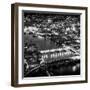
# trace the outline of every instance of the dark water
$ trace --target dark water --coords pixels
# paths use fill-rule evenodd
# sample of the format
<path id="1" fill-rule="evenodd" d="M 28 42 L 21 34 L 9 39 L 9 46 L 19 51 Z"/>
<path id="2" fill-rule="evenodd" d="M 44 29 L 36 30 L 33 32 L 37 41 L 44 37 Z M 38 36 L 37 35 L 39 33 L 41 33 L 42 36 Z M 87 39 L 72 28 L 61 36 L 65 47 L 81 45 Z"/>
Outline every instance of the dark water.
<path id="1" fill-rule="evenodd" d="M 50 76 L 61 76 L 74 75 L 80 75 L 80 60 L 76 60 L 78 61 L 74 61 L 68 62 L 69 61 L 56 62 L 49 64 L 44 65 L 34 71 L 30 73 L 27 73 L 29 74 L 24 77 L 37 77 Z"/>

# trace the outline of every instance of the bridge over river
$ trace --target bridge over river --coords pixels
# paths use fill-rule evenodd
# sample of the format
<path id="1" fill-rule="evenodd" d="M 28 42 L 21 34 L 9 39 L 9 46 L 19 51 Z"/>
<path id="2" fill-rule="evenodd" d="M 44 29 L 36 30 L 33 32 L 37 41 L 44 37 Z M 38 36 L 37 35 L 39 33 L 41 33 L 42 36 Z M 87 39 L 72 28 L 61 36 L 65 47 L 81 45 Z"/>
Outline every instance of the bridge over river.
<path id="1" fill-rule="evenodd" d="M 51 72 L 54 73 L 53 71 L 56 71 L 55 74 L 58 72 L 59 74 L 61 71 L 62 68 L 63 70 L 63 67 L 67 69 L 64 70 L 68 71 L 68 67 L 70 70 L 70 66 L 72 70 L 74 70 L 78 67 L 80 67 L 80 56 L 78 52 L 72 48 L 70 47 L 64 47 L 66 48 L 62 48 L 47 50 L 43 50 L 39 52 L 43 55 L 42 56 L 41 59 L 40 64 L 36 64 L 30 65 L 30 70 L 29 68 L 26 74 L 26 76 L 30 75 L 31 73 L 31 76 L 33 72 L 34 73 L 38 71 L 39 73 L 41 72 L 37 70 L 43 69 L 41 70 L 43 70 L 42 73 L 44 70 L 44 74 L 45 72 L 48 76 L 53 75 L 49 73 Z M 55 66 L 57 69 L 55 70 Z"/>

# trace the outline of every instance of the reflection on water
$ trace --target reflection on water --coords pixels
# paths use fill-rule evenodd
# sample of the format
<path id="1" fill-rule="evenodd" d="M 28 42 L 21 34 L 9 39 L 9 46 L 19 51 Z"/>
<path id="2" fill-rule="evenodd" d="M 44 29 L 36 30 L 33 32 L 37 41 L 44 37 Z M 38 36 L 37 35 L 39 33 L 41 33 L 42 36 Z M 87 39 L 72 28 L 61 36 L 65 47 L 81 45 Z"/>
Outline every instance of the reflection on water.
<path id="1" fill-rule="evenodd" d="M 34 77 L 47 76 L 58 76 L 71 75 L 80 75 L 80 60 L 76 60 L 74 61 L 70 60 L 72 61 L 68 60 L 70 61 L 66 60 L 65 61 L 63 60 L 60 62 L 56 62 L 44 65 L 43 65 L 38 68 L 37 68 L 31 72 L 26 75 L 25 77 Z"/>

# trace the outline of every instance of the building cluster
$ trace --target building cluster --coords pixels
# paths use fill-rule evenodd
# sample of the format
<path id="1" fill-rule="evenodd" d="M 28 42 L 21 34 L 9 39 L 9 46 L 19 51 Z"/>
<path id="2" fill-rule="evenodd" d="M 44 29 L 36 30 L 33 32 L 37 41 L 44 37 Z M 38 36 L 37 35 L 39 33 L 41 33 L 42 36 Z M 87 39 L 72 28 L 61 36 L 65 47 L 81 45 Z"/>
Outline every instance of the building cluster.
<path id="1" fill-rule="evenodd" d="M 78 15 L 71 15 L 53 14 L 49 14 L 31 13 L 29 14 L 25 14 L 24 17 L 24 72 L 26 72 L 32 67 L 36 67 L 36 66 L 46 62 L 58 61 L 61 60 L 66 59 L 66 60 L 73 56 L 77 55 L 78 57 L 80 54 L 80 16 Z M 52 66 L 49 68 L 59 67 L 61 65 L 59 65 L 52 67 Z M 77 59 L 80 60 L 80 58 Z M 52 69 L 51 71 L 53 72 Z M 66 61 L 65 63 L 67 63 Z"/>

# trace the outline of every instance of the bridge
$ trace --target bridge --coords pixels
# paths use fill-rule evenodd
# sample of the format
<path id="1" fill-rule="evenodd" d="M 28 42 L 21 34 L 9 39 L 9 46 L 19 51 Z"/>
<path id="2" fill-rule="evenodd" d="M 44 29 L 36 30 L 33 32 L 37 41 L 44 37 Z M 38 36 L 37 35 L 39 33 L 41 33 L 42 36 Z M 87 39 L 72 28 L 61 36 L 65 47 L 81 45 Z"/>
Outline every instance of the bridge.
<path id="1" fill-rule="evenodd" d="M 66 47 L 64 48 L 60 48 L 48 50 L 43 50 L 39 52 L 43 55 L 42 56 L 41 59 L 40 64 L 38 64 L 30 65 L 30 66 L 26 74 L 24 75 L 27 75 L 31 73 L 36 71 L 37 70 L 42 67 L 46 67 L 48 63 L 49 65 L 52 64 L 54 62 L 63 62 L 63 64 L 69 62 L 73 62 L 75 60 L 76 63 L 76 60 L 80 62 L 80 57 L 78 52 L 72 48 L 70 47 Z"/>
<path id="2" fill-rule="evenodd" d="M 57 49 L 45 50 L 39 52 L 42 54 L 42 61 L 40 62 L 44 62 L 48 63 L 60 60 L 65 59 L 63 60 L 68 59 L 69 59 L 69 58 L 77 56 L 78 59 L 79 57 L 79 53 L 77 51 L 70 47 L 67 47 L 63 48 L 59 48 Z"/>

